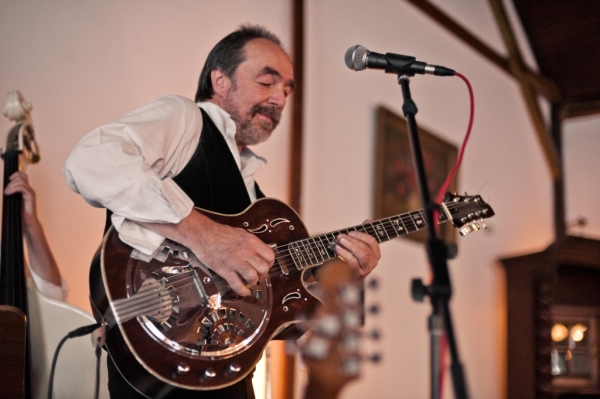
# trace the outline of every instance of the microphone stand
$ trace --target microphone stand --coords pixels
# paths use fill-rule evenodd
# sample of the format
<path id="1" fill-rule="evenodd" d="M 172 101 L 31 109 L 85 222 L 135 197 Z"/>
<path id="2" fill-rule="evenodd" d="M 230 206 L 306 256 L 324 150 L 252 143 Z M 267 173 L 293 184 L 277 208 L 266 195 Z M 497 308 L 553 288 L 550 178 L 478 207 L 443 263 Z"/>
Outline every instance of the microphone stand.
<path id="1" fill-rule="evenodd" d="M 421 149 L 415 116 L 417 112 L 417 107 L 411 97 L 409 85 L 409 76 L 414 76 L 414 72 L 409 71 L 408 64 L 399 65 L 391 60 L 390 65 L 396 64 L 397 68 L 388 71 L 397 73 L 404 100 L 402 109 L 407 122 L 415 170 L 420 190 L 427 227 L 426 251 L 432 270 L 433 278 L 430 286 L 425 286 L 420 278 L 412 281 L 412 296 L 415 301 L 422 301 L 425 296 L 429 296 L 432 307 L 432 312 L 428 320 L 428 327 L 430 335 L 431 354 L 431 399 L 438 399 L 440 393 L 441 347 L 443 332 L 445 330 L 451 357 L 451 375 L 456 399 L 468 399 L 468 394 L 462 365 L 460 362 L 454 334 L 449 306 L 449 302 L 452 292 L 447 263 L 448 251 L 446 244 L 436 236 L 433 213 L 438 205 L 431 202 L 426 179 Z"/>

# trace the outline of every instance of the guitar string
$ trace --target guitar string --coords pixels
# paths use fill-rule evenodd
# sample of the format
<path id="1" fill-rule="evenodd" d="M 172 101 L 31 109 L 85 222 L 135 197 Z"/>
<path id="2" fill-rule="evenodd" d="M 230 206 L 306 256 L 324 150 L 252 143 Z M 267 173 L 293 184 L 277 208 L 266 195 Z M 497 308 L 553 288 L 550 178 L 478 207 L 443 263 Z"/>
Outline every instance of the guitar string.
<path id="1" fill-rule="evenodd" d="M 391 239 L 399 237 L 397 234 L 397 229 L 394 225 L 394 221 L 400 219 L 403 223 L 405 235 L 425 228 L 426 224 L 422 218 L 422 210 L 406 213 L 408 214 L 399 215 L 373 222 L 342 229 L 322 235 L 307 238 L 290 243 L 275 247 L 276 257 L 280 265 L 287 267 L 294 264 L 293 255 L 289 250 L 291 245 L 302 245 L 306 250 L 306 247 L 314 253 L 314 250 L 328 246 L 323 243 L 322 238 L 324 238 L 329 246 L 332 244 L 329 238 L 335 239 L 336 234 L 343 232 L 348 232 L 351 230 L 362 230 L 375 236 L 377 232 L 375 225 L 379 225 L 383 227 L 387 238 Z M 300 269 L 292 268 L 290 271 L 296 270 L 301 271 L 309 266 L 316 266 L 326 261 L 338 256 L 327 252 L 327 255 L 331 257 L 326 259 L 321 255 L 321 260 L 314 264 L 307 264 Z M 471 203 L 451 203 L 447 205 L 449 209 L 454 209 Z M 418 213 L 423 223 L 419 225 L 413 220 L 413 215 Z M 406 227 L 405 221 L 409 221 L 413 224 L 414 231 Z M 269 273 L 268 277 L 274 277 L 282 272 L 275 270 L 275 273 Z M 270 269 L 278 269 L 275 263 Z M 437 222 L 445 222 L 448 220 L 441 220 Z M 314 240 L 319 238 L 319 244 Z M 308 241 L 308 245 L 304 244 Z"/>
<path id="2" fill-rule="evenodd" d="M 330 258 L 326 259 L 321 252 L 321 260 L 316 263 L 312 260 L 310 264 L 302 265 L 300 270 L 296 266 L 290 270 L 287 266 L 295 265 L 292 254 L 289 251 L 290 245 L 300 243 L 304 241 L 309 242 L 308 247 L 314 254 L 314 249 L 320 249 L 320 245 L 315 242 L 315 238 L 319 238 L 321 246 L 325 247 L 320 237 L 324 236 L 328 243 L 331 244 L 327 236 L 331 235 L 335 240 L 335 234 L 344 231 L 355 230 L 360 226 L 365 231 L 372 230 L 374 235 L 377 231 L 377 230 L 372 222 L 340 230 L 315 237 L 311 237 L 291 243 L 279 246 L 274 249 L 279 266 L 283 264 L 288 269 L 288 273 L 299 272 L 307 268 L 319 265 L 337 256 L 328 252 L 325 253 Z M 410 214 L 399 215 L 389 218 L 376 221 L 380 225 L 384 225 L 387 238 L 392 239 L 388 227 L 392 227 L 394 236 L 398 233 L 392 222 L 396 219 L 402 219 L 411 220 L 418 232 L 419 227 L 425 228 L 425 224 L 417 226 L 413 219 Z M 188 276 L 181 278 L 183 276 L 174 276 L 166 278 L 170 287 L 181 289 L 194 283 L 180 286 L 179 284 L 191 279 L 195 276 Z M 132 306 L 136 306 L 140 301 L 156 295 L 152 290 L 146 294 L 138 295 L 130 298 L 135 298 L 126 306 L 120 309 L 123 310 Z M 274 272 L 269 272 L 268 276 L 272 278 L 285 275 L 276 262 L 271 268 Z M 454 209 L 466 204 L 464 203 L 452 203 L 448 207 Z M 222 277 L 215 275 L 212 278 L 224 281 Z M 418 213 L 422 218 L 422 210 L 412 212 L 412 214 Z M 287 255 L 280 251 L 285 248 Z M 286 258 L 291 258 L 291 264 Z M 405 229 L 407 233 L 413 232 Z M 309 262 L 311 258 L 309 254 L 308 258 Z M 447 220 L 441 220 L 440 222 L 444 222 Z M 400 235 L 393 237 L 396 238 Z"/>
<path id="3" fill-rule="evenodd" d="M 290 250 L 291 245 L 301 246 L 300 251 L 308 254 L 308 250 L 302 250 L 308 248 L 315 255 L 314 250 L 330 247 L 337 234 L 352 231 L 364 231 L 377 239 L 378 235 L 376 226 L 382 226 L 386 235 L 377 240 L 381 242 L 424 229 L 426 226 L 421 210 L 407 214 L 399 215 L 377 221 L 339 230 L 321 235 L 307 238 L 279 246 L 274 249 L 286 251 L 288 253 L 276 259 L 286 267 L 295 264 L 294 259 L 294 255 Z M 320 251 L 322 261 L 312 264 L 301 265 L 302 269 L 311 266 L 315 266 L 325 261 L 332 259 L 338 255 L 327 252 L 325 253 L 331 257 L 325 259 Z M 401 220 L 403 227 L 403 234 L 398 234 L 398 230 L 393 223 L 397 220 Z M 448 208 L 453 210 L 467 204 L 457 203 L 453 203 Z M 421 219 L 421 224 L 416 223 L 413 216 L 418 213 Z M 445 214 L 438 223 L 447 222 Z M 291 264 L 286 258 L 291 258 Z M 326 244 L 322 243 L 325 238 Z M 309 254 L 308 260 L 312 259 Z M 316 260 L 319 257 L 313 256 Z M 317 238 L 319 242 L 316 242 Z"/>

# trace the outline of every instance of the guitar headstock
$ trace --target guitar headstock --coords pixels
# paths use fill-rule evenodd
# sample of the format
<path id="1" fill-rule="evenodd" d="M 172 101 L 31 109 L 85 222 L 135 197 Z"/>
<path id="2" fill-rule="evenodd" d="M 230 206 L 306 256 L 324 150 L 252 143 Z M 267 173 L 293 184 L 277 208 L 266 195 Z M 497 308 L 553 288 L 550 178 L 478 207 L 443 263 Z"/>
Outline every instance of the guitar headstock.
<path id="1" fill-rule="evenodd" d="M 10 120 L 17 123 L 9 130 L 7 137 L 6 148 L 1 151 L 3 157 L 5 152 L 16 151 L 19 155 L 22 166 L 32 163 L 38 162 L 40 158 L 37 144 L 34 137 L 34 132 L 31 120 L 30 113 L 32 109 L 31 103 L 26 101 L 18 90 L 7 92 L 6 105 L 2 112 Z"/>
<path id="2" fill-rule="evenodd" d="M 473 196 L 463 196 L 447 193 L 444 197 L 444 201 L 441 205 L 441 218 L 445 218 L 452 221 L 453 225 L 459 229 L 459 233 L 463 236 L 473 232 L 487 227 L 483 219 L 489 218 L 495 215 L 493 210 L 479 195 Z"/>
<path id="3" fill-rule="evenodd" d="M 333 399 L 346 384 L 359 377 L 362 363 L 366 358 L 361 351 L 361 344 L 365 335 L 362 330 L 363 311 L 362 288 L 362 283 L 357 274 L 344 262 L 340 260 L 333 260 L 324 265 L 319 274 L 319 296 L 324 303 L 307 323 L 309 330 L 298 345 L 301 354 L 309 370 L 309 382 L 306 392 L 305 398 Z M 379 355 L 374 355 L 368 358 L 375 361 L 379 360 Z"/>

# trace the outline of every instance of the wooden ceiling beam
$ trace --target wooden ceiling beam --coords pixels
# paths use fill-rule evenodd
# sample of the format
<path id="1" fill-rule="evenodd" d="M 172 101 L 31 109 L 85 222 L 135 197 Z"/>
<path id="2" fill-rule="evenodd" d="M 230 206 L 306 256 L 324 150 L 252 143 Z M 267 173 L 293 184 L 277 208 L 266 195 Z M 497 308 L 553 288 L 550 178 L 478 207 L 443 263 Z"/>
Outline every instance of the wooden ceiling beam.
<path id="1" fill-rule="evenodd" d="M 592 101 L 572 103 L 565 103 L 561 104 L 560 111 L 560 118 L 562 119 L 585 116 L 600 114 L 600 100 L 595 100 L 597 101 Z"/>
<path id="2" fill-rule="evenodd" d="M 490 0 L 490 4 L 509 54 L 509 67 L 519 82 L 524 98 L 538 138 L 543 150 L 550 170 L 554 180 L 561 179 L 562 169 L 559 155 L 559 151 L 555 142 L 543 119 L 535 91 L 523 72 L 523 61 L 518 46 L 517 42 L 501 0 Z"/>
<path id="3" fill-rule="evenodd" d="M 427 0 L 407 0 L 412 4 L 418 8 L 467 44 L 491 62 L 506 72 L 516 77 L 510 67 L 508 59 L 499 54 L 468 31 L 459 24 L 453 19 Z M 541 74 L 530 69 L 525 65 L 521 65 L 520 70 L 525 80 L 538 92 L 545 97 L 551 102 L 556 104 L 562 102 L 562 96 L 556 84 L 548 78 Z"/>

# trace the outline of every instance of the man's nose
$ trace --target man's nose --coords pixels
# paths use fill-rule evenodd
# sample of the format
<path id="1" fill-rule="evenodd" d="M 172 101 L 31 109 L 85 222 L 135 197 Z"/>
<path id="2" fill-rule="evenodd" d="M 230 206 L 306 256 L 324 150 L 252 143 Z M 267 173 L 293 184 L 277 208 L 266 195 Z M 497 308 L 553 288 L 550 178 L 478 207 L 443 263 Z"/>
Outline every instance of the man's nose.
<path id="1" fill-rule="evenodd" d="M 283 87 L 277 87 L 277 84 L 273 89 L 273 90 L 269 99 L 270 104 L 275 106 L 279 108 L 281 111 L 285 107 L 287 99 L 286 97 L 286 93 Z"/>

